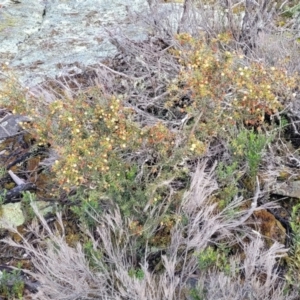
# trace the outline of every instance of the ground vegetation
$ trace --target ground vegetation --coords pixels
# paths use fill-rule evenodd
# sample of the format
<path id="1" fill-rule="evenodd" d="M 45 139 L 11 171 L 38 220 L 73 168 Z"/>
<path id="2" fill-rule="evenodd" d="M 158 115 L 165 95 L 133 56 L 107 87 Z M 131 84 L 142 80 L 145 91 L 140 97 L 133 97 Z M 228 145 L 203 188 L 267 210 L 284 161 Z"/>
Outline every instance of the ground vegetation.
<path id="1" fill-rule="evenodd" d="M 19 133 L 4 138 L 1 144 L 1 170 L 2 202 L 21 201 L 26 212 L 26 224 L 17 228 L 6 223 L 2 236 L 1 247 L 15 252 L 14 267 L 1 276 L 0 293 L 5 297 L 45 299 L 297 299 L 299 292 L 299 199 L 291 193 L 280 197 L 273 184 L 299 181 L 299 50 L 299 4 L 285 1 L 204 1 L 185 0 L 177 26 L 156 17 L 160 3 L 148 0 L 150 14 L 143 19 L 151 29 L 148 40 L 133 42 L 121 34 L 108 33 L 120 52 L 115 57 L 90 67 L 83 73 L 50 80 L 34 88 L 21 87 L 10 66 L 1 66 L 8 79 L 4 89 L 0 91 L 1 113 L 24 116 Z M 45 200 L 56 209 L 45 216 L 37 206 L 40 200 Z M 8 170 L 19 178 L 18 191 L 7 175 Z M 142 18 L 132 12 L 131 18 Z"/>

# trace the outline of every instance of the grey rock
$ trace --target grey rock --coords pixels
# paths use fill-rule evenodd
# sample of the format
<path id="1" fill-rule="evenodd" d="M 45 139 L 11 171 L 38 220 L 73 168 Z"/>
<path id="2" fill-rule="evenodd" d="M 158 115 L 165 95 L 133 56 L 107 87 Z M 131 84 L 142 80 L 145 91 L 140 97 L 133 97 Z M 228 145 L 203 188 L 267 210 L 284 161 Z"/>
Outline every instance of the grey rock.
<path id="1" fill-rule="evenodd" d="M 21 202 L 17 202 L 19 203 L 13 203 L 5 204 L 1 206 L 0 221 L 0 228 L 5 228 L 8 226 L 18 226 L 22 225 L 25 221 L 25 217 L 23 214 L 21 206 Z"/>
<path id="2" fill-rule="evenodd" d="M 5 1 L 0 9 L 0 65 L 7 62 L 23 87 L 34 87 L 45 80 L 45 78 L 52 79 L 73 74 L 84 73 L 86 67 L 93 66 L 107 58 L 115 55 L 118 50 L 111 38 L 123 36 L 138 41 L 146 39 L 151 31 L 151 23 L 159 24 L 158 28 L 163 28 L 163 35 L 167 32 L 171 35 L 175 33 L 182 16 L 182 3 L 165 3 L 158 1 L 158 6 L 150 9 L 147 0 L 26 0 L 17 2 Z M 188 31 L 193 27 L 198 33 L 202 25 L 207 27 L 216 24 L 223 27 L 227 20 L 222 13 L 208 8 L 206 17 L 201 18 L 203 11 L 195 8 L 187 18 L 182 29 Z M 0 69 L 0 88 L 8 74 Z M 192 26 L 196 21 L 199 27 Z M 242 16 L 237 16 L 240 20 Z"/>
<path id="3" fill-rule="evenodd" d="M 121 30 L 131 39 L 145 39 L 148 31 L 131 19 L 128 13 L 128 6 L 133 11 L 141 12 L 147 8 L 147 0 L 116 0 L 112 1 L 102 0 L 57 0 L 47 1 L 27 0 L 17 4 L 11 2 L 0 9 L 0 64 L 9 63 L 24 86 L 33 86 L 44 80 L 45 76 L 52 78 L 66 74 L 71 71 L 79 72 L 80 70 L 74 69 L 75 63 L 85 66 L 94 64 L 116 53 L 117 49 L 110 41 L 110 34 L 116 35 Z"/>
<path id="4" fill-rule="evenodd" d="M 24 224 L 26 220 L 26 219 L 23 207 L 21 202 L 17 202 L 15 203 L 10 203 L 1 205 L 0 212 L 0 228 L 7 228 L 11 226 L 19 226 Z M 55 213 L 56 211 L 56 205 L 55 203 L 51 203 L 44 201 L 36 201 L 36 206 L 38 211 L 44 216 L 48 214 L 49 213 Z"/>
<path id="5" fill-rule="evenodd" d="M 22 127 L 20 125 L 21 122 L 29 122 L 30 118 L 23 116 L 19 115 L 7 114 L 6 116 L 1 119 L 0 120 L 0 140 L 2 140 L 6 138 L 12 137 L 16 135 L 22 131 Z"/>
<path id="6" fill-rule="evenodd" d="M 276 183 L 272 186 L 271 192 L 274 194 L 290 197 L 295 198 L 299 198 L 300 200 L 300 181 L 294 181 L 290 182 Z"/>

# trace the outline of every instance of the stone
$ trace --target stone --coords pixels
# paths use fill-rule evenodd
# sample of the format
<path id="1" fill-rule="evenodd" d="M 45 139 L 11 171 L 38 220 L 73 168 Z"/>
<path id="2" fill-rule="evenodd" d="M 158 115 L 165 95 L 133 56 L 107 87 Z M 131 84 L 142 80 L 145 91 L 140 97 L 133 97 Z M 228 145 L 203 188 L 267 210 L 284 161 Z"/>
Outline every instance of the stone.
<path id="1" fill-rule="evenodd" d="M 110 34 L 115 35 L 121 31 L 130 38 L 139 40 L 147 38 L 147 30 L 138 24 L 135 19 L 131 19 L 128 10 L 141 12 L 147 8 L 147 0 L 116 0 L 112 1 L 104 0 L 76 0 L 70 1 L 58 0 L 48 1 L 26 0 L 19 3 L 9 2 L 0 9 L 0 64 L 8 63 L 23 86 L 33 86 L 43 81 L 45 76 L 50 77 L 61 76 L 70 72 L 79 72 L 78 66 L 76 70 L 75 63 L 82 67 L 95 64 L 103 59 L 116 54 L 118 49 L 110 42 Z"/>
<path id="2" fill-rule="evenodd" d="M 5 204 L 1 206 L 0 215 L 0 227 L 5 228 L 9 223 L 9 226 L 14 226 L 16 227 L 22 225 L 25 221 L 25 217 L 23 214 L 21 206 L 21 202 L 17 202 L 19 203 L 13 203 Z"/>
<path id="3" fill-rule="evenodd" d="M 0 212 L 0 228 L 7 228 L 8 226 L 12 226 L 16 227 L 22 225 L 26 222 L 26 211 L 24 214 L 24 207 L 22 203 L 23 202 L 17 202 L 13 203 L 10 203 L 1 205 Z M 39 200 L 41 201 L 35 201 L 37 208 L 37 210 L 44 216 L 45 216 L 49 213 L 55 213 L 56 209 L 56 205 L 57 204 Z"/>
<path id="4" fill-rule="evenodd" d="M 12 137 L 23 131 L 22 126 L 21 128 L 20 123 L 25 122 L 30 122 L 30 118 L 24 116 L 11 114 L 7 114 L 6 116 L 1 119 L 0 120 L 0 140 L 7 138 Z"/>
<path id="5" fill-rule="evenodd" d="M 145 40 L 151 33 L 151 24 L 158 23 L 165 29 L 161 32 L 165 35 L 166 31 L 171 35 L 175 34 L 182 16 L 183 8 L 182 1 L 173 0 L 168 3 L 158 0 L 158 6 L 151 11 L 147 0 L 74 0 L 70 1 L 64 0 L 25 0 L 17 2 L 5 1 L 0 8 L 0 66 L 8 63 L 11 74 L 6 71 L 0 72 L 0 88 L 7 76 L 15 76 L 23 88 L 36 87 L 47 79 L 53 79 L 65 76 L 84 73 L 87 67 L 96 66 L 100 62 L 119 53 L 113 39 L 125 37 L 135 41 Z M 207 8 L 207 18 L 201 19 L 203 12 L 203 6 L 200 13 L 196 8 L 187 18 L 183 29 L 188 31 L 193 27 L 198 33 L 201 28 L 201 22 L 206 24 L 209 19 L 214 24 L 222 26 L 227 22 L 224 13 Z M 189 26 L 195 22 L 199 23 L 199 27 Z M 235 17 L 242 19 L 240 15 Z"/>
<path id="6" fill-rule="evenodd" d="M 278 182 L 273 185 L 271 190 L 272 194 L 273 194 L 290 197 L 293 198 L 300 198 L 300 181 L 293 181 L 289 182 L 285 182 L 281 183 Z"/>

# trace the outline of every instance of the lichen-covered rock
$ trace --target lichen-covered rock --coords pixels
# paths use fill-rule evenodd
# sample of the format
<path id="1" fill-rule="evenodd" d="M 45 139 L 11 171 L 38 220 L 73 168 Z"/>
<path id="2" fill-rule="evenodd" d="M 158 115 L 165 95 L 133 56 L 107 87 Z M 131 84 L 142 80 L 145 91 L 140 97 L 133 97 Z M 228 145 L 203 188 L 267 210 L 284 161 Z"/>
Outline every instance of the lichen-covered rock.
<path id="1" fill-rule="evenodd" d="M 300 182 L 298 179 L 297 181 L 285 182 L 280 183 L 280 182 L 277 183 L 272 186 L 272 190 L 271 191 L 273 194 L 290 197 L 293 198 L 299 198 L 300 200 Z"/>
<path id="2" fill-rule="evenodd" d="M 0 211 L 0 228 L 5 228 L 8 226 L 17 226 L 15 227 L 22 225 L 26 222 L 26 211 L 24 210 L 24 206 L 22 202 L 17 202 L 15 203 L 10 203 L 2 205 Z M 49 213 L 55 213 L 55 203 L 51 203 L 44 201 L 36 201 L 36 205 L 40 213 L 45 216 Z"/>
<path id="3" fill-rule="evenodd" d="M 18 226 L 22 225 L 25 221 L 25 217 L 22 210 L 21 206 L 21 202 L 17 202 L 19 203 L 11 203 L 5 204 L 1 206 L 0 215 L 0 227 L 5 228 L 7 223 L 11 226 Z"/>
<path id="4" fill-rule="evenodd" d="M 3 139 L 15 136 L 16 135 L 21 131 L 23 130 L 21 126 L 20 127 L 20 123 L 25 122 L 29 122 L 30 118 L 23 116 L 11 114 L 7 114 L 6 116 L 0 119 L 0 141 Z"/>
<path id="5" fill-rule="evenodd" d="M 74 64 L 78 63 L 83 66 L 92 65 L 107 57 L 116 54 L 116 48 L 110 41 L 110 34 L 115 35 L 121 30 L 129 37 L 133 39 L 144 39 L 147 35 L 146 29 L 138 24 L 128 13 L 128 10 L 141 12 L 147 8 L 147 0 L 116 0 L 112 1 L 102 0 L 78 0 L 68 1 L 58 0 L 48 1 L 26 0 L 19 3 L 8 2 L 0 8 L 0 64 L 7 63 L 12 67 L 24 85 L 32 86 L 44 80 L 45 75 L 52 78 L 57 75 L 62 75 L 71 71 L 78 72 Z"/>
<path id="6" fill-rule="evenodd" d="M 87 66 L 95 66 L 99 62 L 116 54 L 118 50 L 115 43 L 112 43 L 112 38 L 125 36 L 131 40 L 140 41 L 146 39 L 151 32 L 149 24 L 152 23 L 156 30 L 161 29 L 163 34 L 175 34 L 182 17 L 183 8 L 182 1 L 158 1 L 156 6 L 149 6 L 148 0 L 74 0 L 70 1 L 62 0 L 22 0 L 18 1 L 6 1 L 0 8 L 0 65 L 8 62 L 14 73 L 19 80 L 22 86 L 33 87 L 45 81 L 45 77 L 52 79 L 70 74 L 79 74 L 84 72 Z M 221 27 L 227 22 L 224 13 L 207 8 L 207 16 L 202 21 L 206 23 L 209 19 L 214 24 L 220 23 Z M 195 11 L 185 18 L 185 24 L 181 29 L 189 31 L 192 23 L 197 20 L 199 26 L 195 30 L 201 30 L 201 14 Z M 7 75 L 0 72 L 0 86 Z M 236 16 L 241 21 L 241 14 Z"/>

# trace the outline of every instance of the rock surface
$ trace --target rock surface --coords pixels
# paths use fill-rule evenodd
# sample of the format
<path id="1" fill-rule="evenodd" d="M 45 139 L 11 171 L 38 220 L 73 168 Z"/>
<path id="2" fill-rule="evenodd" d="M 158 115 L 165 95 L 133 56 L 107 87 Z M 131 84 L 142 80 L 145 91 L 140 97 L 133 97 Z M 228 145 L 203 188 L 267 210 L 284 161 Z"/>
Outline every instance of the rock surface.
<path id="1" fill-rule="evenodd" d="M 163 33 L 176 33 L 183 11 L 182 0 L 162 1 L 157 1 L 158 5 L 150 8 L 147 0 L 37 0 L 21 0 L 17 1 L 7 0 L 0 0 L 0 66 L 8 63 L 23 87 L 33 87 L 45 81 L 45 77 L 52 79 L 70 74 L 82 74 L 88 66 L 93 66 L 109 57 L 113 57 L 118 51 L 116 44 L 112 42 L 113 38 L 124 36 L 130 39 L 139 41 L 146 39 L 151 31 L 149 24 L 161 29 Z M 185 24 L 180 26 L 184 31 L 188 31 L 193 27 L 199 32 L 203 26 L 222 26 L 227 22 L 224 13 L 207 8 L 206 16 L 203 20 L 203 8 L 200 15 L 198 10 L 195 6 L 193 12 L 185 18 Z M 0 70 L 0 85 L 8 75 Z M 239 24 L 243 18 L 243 14 L 234 16 Z M 194 27 L 196 21 L 198 26 Z"/>
<path id="2" fill-rule="evenodd" d="M 15 136 L 23 130 L 19 124 L 19 123 L 24 122 L 29 122 L 30 120 L 30 118 L 19 115 L 7 114 L 6 116 L 0 119 L 0 141 L 3 139 Z"/>
<path id="3" fill-rule="evenodd" d="M 32 87 L 44 81 L 45 77 L 52 78 L 69 74 L 77 74 L 82 72 L 86 66 L 94 65 L 98 62 L 117 53 L 117 47 L 111 42 L 113 37 L 120 36 L 120 32 L 132 40 L 143 40 L 148 36 L 147 17 L 149 22 L 149 6 L 147 0 L 74 0 L 70 1 L 62 0 L 21 0 L 17 2 L 7 1 L 0 5 L 0 64 L 8 64 L 13 70 L 23 86 Z M 182 4 L 166 3 L 160 5 L 160 10 L 156 11 L 156 17 L 164 22 L 170 22 L 167 15 L 175 22 L 180 18 Z M 0 72 L 0 83 L 4 79 L 6 74 Z"/>
<path id="4" fill-rule="evenodd" d="M 7 228 L 7 226 L 19 226 L 24 224 L 26 220 L 26 212 L 24 212 L 24 210 L 22 202 L 18 202 L 14 203 L 10 203 L 1 205 L 0 216 L 0 228 Z M 49 213 L 55 213 L 55 203 L 48 204 L 50 203 L 48 202 L 39 200 L 35 202 L 37 207 L 37 210 L 44 216 L 48 214 Z"/>
<path id="5" fill-rule="evenodd" d="M 11 203 L 5 204 L 1 206 L 0 223 L 0 228 L 5 228 L 8 224 L 12 226 L 18 226 L 22 225 L 25 221 L 25 217 L 23 214 L 21 202 L 17 202 L 19 203 Z"/>
<path id="6" fill-rule="evenodd" d="M 278 195 L 285 196 L 293 198 L 296 198 L 300 199 L 300 181 L 291 181 L 293 182 L 288 182 L 276 183 L 273 187 L 272 193 Z"/>

